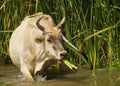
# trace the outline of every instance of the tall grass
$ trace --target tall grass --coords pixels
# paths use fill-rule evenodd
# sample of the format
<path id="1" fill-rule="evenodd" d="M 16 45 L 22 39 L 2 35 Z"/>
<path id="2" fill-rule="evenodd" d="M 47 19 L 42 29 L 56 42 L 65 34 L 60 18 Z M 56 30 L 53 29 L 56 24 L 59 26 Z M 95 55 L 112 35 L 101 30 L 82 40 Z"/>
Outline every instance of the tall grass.
<path id="1" fill-rule="evenodd" d="M 42 12 L 51 15 L 56 24 L 60 21 L 63 15 L 62 6 L 65 10 L 66 14 L 66 19 L 65 23 L 62 28 L 63 33 L 70 42 L 80 49 L 82 53 L 77 52 L 73 49 L 66 45 L 66 49 L 67 49 L 69 54 L 68 56 L 68 60 L 74 63 L 76 63 L 82 65 L 88 65 L 86 66 L 93 69 L 103 67 L 113 68 L 112 67 L 120 68 L 120 22 L 120 5 L 119 0 L 2 0 L 4 1 L 0 1 L 0 25 L 1 23 L 0 30 L 0 63 L 9 63 L 10 61 L 9 56 L 8 45 L 10 36 L 13 30 L 19 25 L 21 21 L 25 16 L 39 12 Z"/>

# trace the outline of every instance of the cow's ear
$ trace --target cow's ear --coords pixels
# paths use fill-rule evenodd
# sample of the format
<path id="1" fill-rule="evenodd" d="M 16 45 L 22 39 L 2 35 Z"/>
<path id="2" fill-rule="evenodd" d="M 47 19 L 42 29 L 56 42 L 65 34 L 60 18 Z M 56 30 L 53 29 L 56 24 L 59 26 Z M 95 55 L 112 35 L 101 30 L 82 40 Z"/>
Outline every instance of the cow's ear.
<path id="1" fill-rule="evenodd" d="M 43 42 L 44 40 L 44 38 L 39 36 L 40 37 L 36 37 L 35 40 L 35 42 L 39 44 Z"/>

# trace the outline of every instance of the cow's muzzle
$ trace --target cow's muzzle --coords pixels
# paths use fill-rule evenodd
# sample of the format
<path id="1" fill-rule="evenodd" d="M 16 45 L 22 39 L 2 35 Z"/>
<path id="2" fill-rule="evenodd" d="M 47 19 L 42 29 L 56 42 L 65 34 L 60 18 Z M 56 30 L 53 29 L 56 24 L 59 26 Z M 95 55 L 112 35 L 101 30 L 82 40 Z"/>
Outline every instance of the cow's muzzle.
<path id="1" fill-rule="evenodd" d="M 60 55 L 61 59 L 63 59 L 67 57 L 67 51 L 63 51 L 65 52 L 61 52 Z"/>

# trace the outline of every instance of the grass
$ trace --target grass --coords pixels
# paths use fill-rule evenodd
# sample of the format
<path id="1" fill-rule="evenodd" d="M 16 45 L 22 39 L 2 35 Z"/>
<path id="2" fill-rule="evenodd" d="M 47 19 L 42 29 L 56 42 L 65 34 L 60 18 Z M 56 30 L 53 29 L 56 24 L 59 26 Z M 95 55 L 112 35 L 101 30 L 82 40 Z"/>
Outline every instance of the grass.
<path id="1" fill-rule="evenodd" d="M 69 52 L 68 59 L 70 62 L 82 65 L 87 65 L 88 68 L 96 69 L 97 68 L 105 68 L 103 67 L 112 68 L 119 68 L 120 66 L 119 59 L 120 61 L 120 28 L 120 7 L 119 0 L 68 0 L 18 0 L 20 1 L 12 0 L 2 0 L 4 1 L 0 1 L 0 17 L 1 15 L 0 22 L 1 26 L 0 27 L 0 63 L 4 64 L 2 63 L 8 64 L 10 63 L 8 47 L 9 39 L 13 30 L 18 26 L 23 18 L 27 15 L 36 13 L 41 11 L 44 13 L 51 15 L 56 24 L 60 21 L 63 15 L 62 7 L 65 9 L 66 13 L 66 19 L 65 23 L 62 28 L 62 31 L 66 38 L 73 44 L 80 49 L 82 53 L 76 52 L 76 51 L 65 44 L 68 51 Z"/>

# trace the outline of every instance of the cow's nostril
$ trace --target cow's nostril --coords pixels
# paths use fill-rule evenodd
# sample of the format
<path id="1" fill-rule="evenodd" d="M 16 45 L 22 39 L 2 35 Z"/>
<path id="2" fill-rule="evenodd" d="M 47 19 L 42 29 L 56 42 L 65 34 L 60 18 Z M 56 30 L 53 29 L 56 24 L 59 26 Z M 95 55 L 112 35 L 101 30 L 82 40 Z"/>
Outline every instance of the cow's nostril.
<path id="1" fill-rule="evenodd" d="M 67 52 L 64 52 L 60 54 L 60 57 L 63 58 L 67 56 Z"/>

